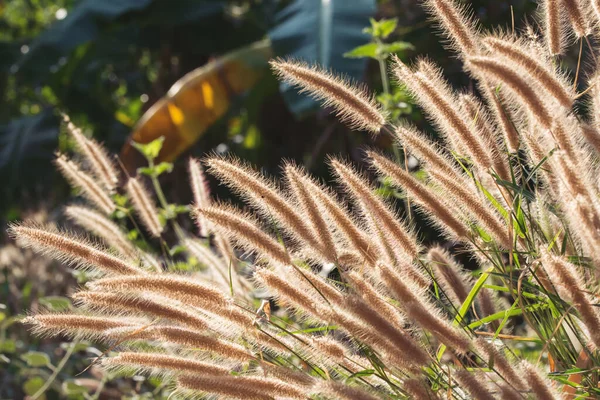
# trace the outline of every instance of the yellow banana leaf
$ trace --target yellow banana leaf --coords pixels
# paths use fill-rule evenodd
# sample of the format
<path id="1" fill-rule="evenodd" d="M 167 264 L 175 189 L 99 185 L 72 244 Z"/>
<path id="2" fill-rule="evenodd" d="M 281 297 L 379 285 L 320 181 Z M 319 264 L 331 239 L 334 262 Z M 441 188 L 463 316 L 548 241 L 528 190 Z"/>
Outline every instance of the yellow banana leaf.
<path id="1" fill-rule="evenodd" d="M 121 158 L 127 170 L 133 172 L 139 159 L 136 149 L 132 147 L 131 142 L 148 143 L 162 136 L 166 137 L 157 161 L 172 161 L 189 148 L 202 136 L 209 127 L 225 114 L 231 103 L 231 98 L 250 89 L 267 70 L 268 61 L 272 56 L 271 42 L 267 39 L 227 54 L 187 74 L 174 84 L 163 98 L 155 103 L 141 118 L 135 126 L 132 133 L 121 151 Z"/>

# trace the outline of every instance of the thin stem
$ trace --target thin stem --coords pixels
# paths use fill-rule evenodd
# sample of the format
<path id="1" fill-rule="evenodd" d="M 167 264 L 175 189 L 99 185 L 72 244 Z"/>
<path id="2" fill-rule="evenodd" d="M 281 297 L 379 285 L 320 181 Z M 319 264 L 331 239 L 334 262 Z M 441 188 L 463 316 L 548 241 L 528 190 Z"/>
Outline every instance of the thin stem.
<path id="1" fill-rule="evenodd" d="M 153 186 L 158 199 L 161 206 L 165 211 L 168 211 L 168 203 L 160 185 L 158 178 L 153 172 L 150 176 L 151 180 Z M 185 238 L 184 232 L 176 220 L 172 219 L 173 228 L 180 242 L 182 242 Z M 152 159 L 148 159 L 149 167 L 152 171 L 154 168 L 154 162 Z"/>
<path id="2" fill-rule="evenodd" d="M 52 384 L 60 372 L 64 367 L 73 353 L 76 346 L 79 342 L 72 342 L 61 360 L 58 365 L 54 370 L 52 374 L 40 389 L 32 396 L 32 400 L 36 400 L 41 397 Z"/>

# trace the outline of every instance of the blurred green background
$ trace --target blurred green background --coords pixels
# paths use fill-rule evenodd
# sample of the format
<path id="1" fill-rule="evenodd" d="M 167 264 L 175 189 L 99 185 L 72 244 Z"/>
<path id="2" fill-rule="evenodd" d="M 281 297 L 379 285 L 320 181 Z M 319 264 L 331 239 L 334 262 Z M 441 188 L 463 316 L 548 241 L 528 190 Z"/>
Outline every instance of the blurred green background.
<path id="1" fill-rule="evenodd" d="M 192 201 L 185 169 L 186 158 L 213 152 L 237 154 L 270 174 L 277 174 L 282 159 L 294 160 L 319 177 L 327 178 L 326 154 L 341 154 L 359 164 L 364 147 L 375 147 L 391 152 L 390 138 L 352 131 L 294 89 L 278 83 L 267 68 L 269 57 L 291 57 L 317 63 L 366 84 L 396 119 L 406 119 L 426 130 L 430 129 L 408 97 L 392 81 L 389 90 L 380 73 L 388 55 L 393 52 L 407 62 L 423 54 L 442 64 L 451 83 L 467 88 L 470 84 L 455 57 L 445 49 L 418 0 L 285 0 L 223 1 L 176 0 L 0 0 L 0 228 L 0 388 L 0 399 L 19 399 L 36 392 L 53 371 L 46 364 L 59 362 L 70 343 L 32 337 L 15 321 L 28 310 L 43 307 L 60 310 L 75 279 L 65 267 L 14 247 L 4 235 L 8 222 L 30 218 L 56 222 L 71 193 L 64 179 L 56 173 L 52 162 L 55 151 L 70 151 L 73 147 L 61 123 L 61 113 L 67 114 L 86 134 L 105 144 L 114 153 L 121 154 L 122 167 L 133 175 L 140 161 L 128 145 L 131 140 L 149 141 L 161 135 L 166 137 L 162 158 L 174 163 L 173 173 L 160 176 L 163 187 L 172 203 L 187 204 Z M 88 343 L 74 349 L 77 353 L 43 397 L 48 398 L 160 398 L 162 383 L 139 380 L 108 380 L 94 367 L 74 381 L 72 376 L 84 370 L 100 351 Z M 533 0 L 483 0 L 468 2 L 484 26 L 501 26 L 511 30 L 511 6 L 518 30 L 525 26 L 524 16 L 537 8 Z M 374 36 L 370 19 L 398 21 L 374 27 L 385 32 Z M 212 188 L 220 198 L 229 195 L 213 183 Z"/>

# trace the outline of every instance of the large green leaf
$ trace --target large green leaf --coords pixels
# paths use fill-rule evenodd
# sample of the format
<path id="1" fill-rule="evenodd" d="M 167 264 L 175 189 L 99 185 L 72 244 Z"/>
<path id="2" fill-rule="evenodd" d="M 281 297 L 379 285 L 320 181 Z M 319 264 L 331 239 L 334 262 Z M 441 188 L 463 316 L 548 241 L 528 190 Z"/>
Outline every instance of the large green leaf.
<path id="1" fill-rule="evenodd" d="M 355 79 L 359 79 L 363 76 L 366 60 L 344 58 L 343 54 L 369 41 L 369 36 L 362 31 L 369 25 L 369 17 L 375 12 L 375 0 L 356 0 L 352 1 L 336 0 L 296 0 L 277 14 L 275 27 L 269 33 L 276 56 L 292 57 L 311 63 L 315 63 Z M 303 115 L 315 109 L 318 105 L 306 95 L 299 95 L 296 89 L 282 83 L 280 89 L 290 109 L 297 115 Z"/>

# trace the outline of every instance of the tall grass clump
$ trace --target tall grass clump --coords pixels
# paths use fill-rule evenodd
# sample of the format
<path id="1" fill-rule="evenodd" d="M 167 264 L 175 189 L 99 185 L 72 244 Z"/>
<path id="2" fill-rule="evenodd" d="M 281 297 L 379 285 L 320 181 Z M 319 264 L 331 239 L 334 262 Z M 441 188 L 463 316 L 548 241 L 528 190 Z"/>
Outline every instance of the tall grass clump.
<path id="1" fill-rule="evenodd" d="M 140 178 L 132 177 L 118 195 L 105 153 L 96 143 L 89 144 L 71 127 L 92 171 L 86 171 L 61 154 L 56 164 L 89 201 L 91 207 L 69 206 L 68 215 L 104 243 L 29 223 L 15 225 L 9 230 L 19 243 L 90 271 L 88 283 L 72 297 L 79 307 L 67 314 L 39 313 L 25 319 L 35 333 L 95 339 L 110 349 L 95 361 L 108 370 L 155 375 L 171 383 L 175 395 L 247 399 L 291 398 L 296 399 L 548 399 L 599 398 L 600 334 L 599 288 L 600 262 L 600 225 L 598 129 L 598 94 L 593 41 L 586 38 L 599 26 L 597 2 L 542 1 L 540 35 L 481 31 L 468 9 L 451 0 L 427 0 L 427 6 L 464 65 L 464 71 L 475 83 L 471 92 L 452 89 L 435 63 L 423 59 L 409 66 L 394 58 L 389 72 L 410 92 L 442 139 L 437 143 L 404 122 L 392 121 L 370 95 L 328 71 L 293 60 L 274 60 L 271 65 L 279 77 L 321 100 L 354 127 L 393 137 L 405 153 L 420 159 L 422 172 L 412 174 L 406 165 L 374 150 L 365 154 L 373 173 L 369 175 L 339 157 L 328 159 L 339 192 L 310 176 L 302 167 L 285 163 L 280 181 L 262 175 L 251 166 L 232 157 L 210 156 L 203 161 L 207 172 L 232 189 L 248 206 L 243 209 L 211 199 L 199 160 L 190 160 L 190 176 L 196 202 L 188 208 L 199 226 L 200 238 L 182 230 L 176 214 L 188 211 L 167 204 L 154 171 L 152 151 L 138 145 L 150 162 L 152 195 Z M 370 175 L 378 176 L 398 190 L 444 239 L 444 243 L 424 243 L 414 219 L 377 192 Z M 137 225 L 135 215 L 149 235 L 146 241 L 163 249 L 161 257 L 146 252 L 149 246 L 131 242 L 121 230 L 128 219 Z M 586 57 L 573 71 L 563 70 L 560 55 L 575 39 L 590 45 L 579 47 Z M 182 272 L 173 258 L 174 248 L 188 252 L 187 262 L 202 265 L 201 272 Z M 578 68 L 590 65 L 589 83 Z M 165 233 L 172 230 L 179 243 L 170 243 Z M 449 252 L 452 243 L 462 254 Z M 118 212 L 127 218 L 113 222 Z M 98 185 L 90 176 L 103 177 Z M 470 269 L 458 261 L 469 260 Z"/>

